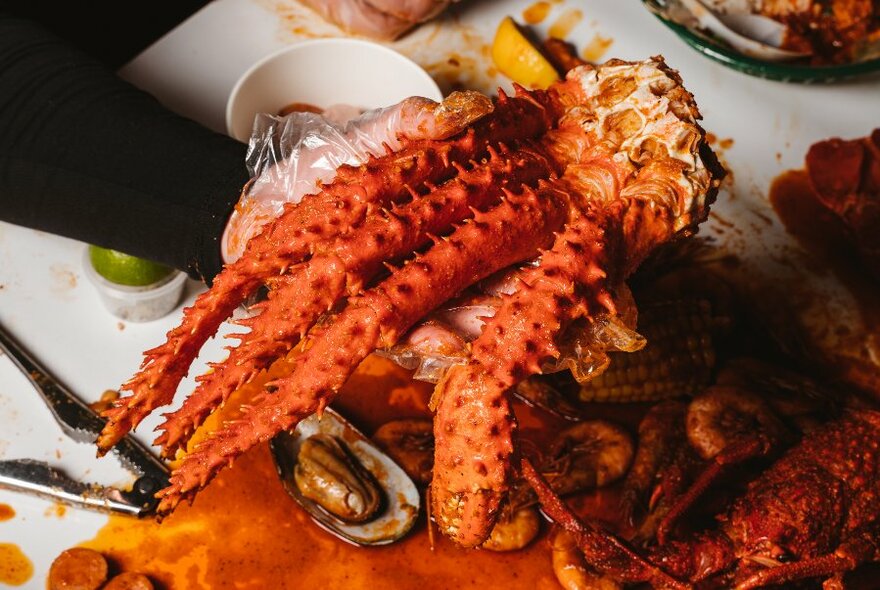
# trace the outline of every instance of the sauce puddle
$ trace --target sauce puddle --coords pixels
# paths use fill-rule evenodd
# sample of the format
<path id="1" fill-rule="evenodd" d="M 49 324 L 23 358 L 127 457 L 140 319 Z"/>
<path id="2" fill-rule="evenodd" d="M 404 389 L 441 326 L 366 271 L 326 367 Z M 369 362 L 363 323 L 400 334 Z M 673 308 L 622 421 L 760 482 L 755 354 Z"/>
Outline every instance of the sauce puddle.
<path id="1" fill-rule="evenodd" d="M 25 555 L 17 545 L 10 543 L 0 543 L 0 584 L 4 584 L 12 586 L 20 586 L 25 584 L 32 578 L 34 570 L 33 565 L 29 558 Z"/>
<path id="2" fill-rule="evenodd" d="M 551 6 L 550 2 L 542 0 L 539 0 L 522 11 L 522 16 L 524 21 L 528 24 L 533 25 L 538 24 L 544 21 L 549 13 Z"/>
<path id="3" fill-rule="evenodd" d="M 551 567 L 550 552 L 545 537 L 550 526 L 544 525 L 542 535 L 521 552 L 505 553 L 458 548 L 435 530 L 433 551 L 428 538 L 424 509 L 415 530 L 401 541 L 385 547 L 359 548 L 342 541 L 316 526 L 283 490 L 266 444 L 244 455 L 199 494 L 192 506 L 184 505 L 161 523 L 111 515 L 107 525 L 83 545 L 102 552 L 123 571 L 137 571 L 148 575 L 166 589 L 220 589 L 234 584 L 237 589 L 293 587 L 310 588 L 361 588 L 480 589 L 502 587 L 558 589 Z M 412 381 L 408 373 L 385 359 L 369 357 L 349 381 L 334 406 L 367 434 L 389 419 L 429 415 L 427 404 L 433 386 Z M 534 431 L 542 422 L 518 407 L 523 434 Z M 594 499 L 597 512 L 610 502 Z M 543 437 L 553 435 L 541 428 Z"/>
<path id="4" fill-rule="evenodd" d="M 572 8 L 565 11 L 548 29 L 548 36 L 562 40 L 566 39 L 573 29 L 579 24 L 583 17 L 582 10 Z"/>
<path id="5" fill-rule="evenodd" d="M 0 503 L 0 522 L 5 521 L 11 520 L 15 516 L 15 512 L 13 508 L 9 505 L 4 503 Z"/>
<path id="6" fill-rule="evenodd" d="M 599 62 L 613 43 L 613 39 L 609 37 L 604 37 L 597 33 L 596 33 L 588 44 L 584 48 L 581 53 L 581 57 L 586 61 L 595 63 Z"/>

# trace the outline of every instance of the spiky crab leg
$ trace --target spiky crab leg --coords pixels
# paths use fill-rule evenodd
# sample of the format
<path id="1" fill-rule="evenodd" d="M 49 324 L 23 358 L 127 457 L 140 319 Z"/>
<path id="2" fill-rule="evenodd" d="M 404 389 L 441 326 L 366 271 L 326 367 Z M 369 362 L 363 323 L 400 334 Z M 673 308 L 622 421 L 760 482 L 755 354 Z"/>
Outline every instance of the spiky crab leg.
<path id="1" fill-rule="evenodd" d="M 231 349 L 228 360 L 214 365 L 214 371 L 199 377 L 199 386 L 186 400 L 180 410 L 168 415 L 164 424 L 158 427 L 165 432 L 156 442 L 164 445 L 166 455 L 171 456 L 175 450 L 182 447 L 202 421 L 237 388 L 249 381 L 272 361 L 291 349 L 320 316 L 334 307 L 344 296 L 346 290 L 355 296 L 364 284 L 372 280 L 387 260 L 398 259 L 429 244 L 432 235 L 445 234 L 457 223 L 471 217 L 476 210 L 483 210 L 499 201 L 503 190 L 519 190 L 521 185 L 535 186 L 538 179 L 552 176 L 554 171 L 549 161 L 535 150 L 521 149 L 512 154 L 505 150 L 500 154 L 490 149 L 490 160 L 469 170 L 462 169 L 457 177 L 440 186 L 426 196 L 371 217 L 360 227 L 340 236 L 328 246 L 322 246 L 310 260 L 293 269 L 270 294 L 269 300 L 260 306 L 260 314 L 240 323 L 250 328 L 250 332 L 234 336 L 241 340 L 239 346 Z"/>
<path id="2" fill-rule="evenodd" d="M 485 323 L 482 335 L 473 342 L 471 361 L 466 365 L 452 367 L 436 389 L 435 448 L 434 475 L 432 485 L 433 514 L 443 532 L 463 546 L 474 546 L 484 541 L 490 532 L 501 502 L 508 489 L 515 423 L 507 399 L 507 390 L 525 377 L 540 372 L 542 362 L 557 355 L 554 339 L 574 317 L 582 314 L 586 304 L 580 294 L 586 291 L 574 285 L 595 285 L 603 280 L 605 275 L 597 264 L 602 259 L 600 229 L 592 225 L 588 237 L 582 228 L 570 225 L 557 238 L 552 249 L 544 253 L 539 268 L 524 271 L 524 280 L 515 293 L 504 300 L 497 313 Z"/>
<path id="3" fill-rule="evenodd" d="M 489 146 L 497 142 L 512 142 L 537 136 L 545 131 L 554 119 L 539 100 L 545 95 L 537 94 L 527 99 L 500 97 L 493 113 L 478 121 L 469 131 L 454 139 L 443 141 L 418 141 L 396 153 L 373 159 L 358 168 L 344 166 L 338 171 L 336 179 L 319 193 L 287 208 L 277 220 L 249 242 L 244 255 L 220 273 L 211 289 L 201 295 L 191 307 L 186 309 L 181 325 L 168 333 L 166 343 L 146 352 L 140 371 L 120 388 L 132 394 L 119 398 L 114 407 L 104 412 L 108 422 L 97 441 L 99 454 L 105 453 L 155 408 L 171 403 L 180 381 L 184 378 L 202 346 L 233 311 L 268 278 L 301 261 L 313 251 L 316 245 L 334 237 L 344 230 L 360 225 L 370 209 L 390 206 L 393 202 L 410 197 L 410 191 L 426 184 L 444 181 L 456 173 L 453 163 L 462 163 L 480 157 Z"/>
<path id="4" fill-rule="evenodd" d="M 484 213 L 480 212 L 457 228 L 448 238 L 439 239 L 429 251 L 399 268 L 386 280 L 351 302 L 297 359 L 291 376 L 271 384 L 274 392 L 266 394 L 248 410 L 242 420 L 228 423 L 215 435 L 197 446 L 182 462 L 171 478 L 169 487 L 161 492 L 160 513 L 168 513 L 184 497 L 204 486 L 223 467 L 246 450 L 295 425 L 299 420 L 324 408 L 364 358 L 380 346 L 390 346 L 410 327 L 425 315 L 464 288 L 502 268 L 531 257 L 563 223 L 567 204 L 566 195 L 541 182 L 537 191 L 526 189 L 519 195 L 507 194 L 500 204 Z"/>

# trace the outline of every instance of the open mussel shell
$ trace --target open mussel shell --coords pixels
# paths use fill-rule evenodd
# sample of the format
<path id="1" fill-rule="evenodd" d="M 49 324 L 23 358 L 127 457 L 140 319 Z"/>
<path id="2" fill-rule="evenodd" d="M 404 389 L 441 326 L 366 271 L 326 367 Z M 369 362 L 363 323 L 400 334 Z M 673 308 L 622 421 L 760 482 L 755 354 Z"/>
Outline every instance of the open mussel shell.
<path id="1" fill-rule="evenodd" d="M 301 422 L 293 432 L 285 431 L 273 438 L 270 446 L 278 473 L 285 489 L 304 510 L 323 528 L 345 540 L 358 545 L 380 545 L 392 543 L 405 535 L 413 526 L 419 513 L 420 497 L 417 487 L 407 474 L 389 457 L 372 444 L 370 440 L 339 414 L 328 407 L 321 417 L 314 415 Z M 377 515 L 369 521 L 360 523 L 347 523 L 334 516 L 315 502 L 303 495 L 293 479 L 302 443 L 311 436 L 319 434 L 333 436 L 343 443 L 351 453 L 375 478 L 384 493 L 384 501 Z"/>

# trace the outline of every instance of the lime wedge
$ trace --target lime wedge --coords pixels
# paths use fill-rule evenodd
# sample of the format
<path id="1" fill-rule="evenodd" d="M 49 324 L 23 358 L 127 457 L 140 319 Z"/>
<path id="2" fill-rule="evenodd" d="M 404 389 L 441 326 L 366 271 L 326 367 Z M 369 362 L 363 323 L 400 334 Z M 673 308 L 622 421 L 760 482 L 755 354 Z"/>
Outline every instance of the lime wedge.
<path id="1" fill-rule="evenodd" d="M 132 286 L 143 286 L 152 284 L 166 277 L 173 272 L 173 269 L 161 264 L 126 254 L 115 250 L 102 248 L 93 245 L 89 247 L 89 257 L 92 265 L 97 273 L 108 281 L 121 285 Z"/>

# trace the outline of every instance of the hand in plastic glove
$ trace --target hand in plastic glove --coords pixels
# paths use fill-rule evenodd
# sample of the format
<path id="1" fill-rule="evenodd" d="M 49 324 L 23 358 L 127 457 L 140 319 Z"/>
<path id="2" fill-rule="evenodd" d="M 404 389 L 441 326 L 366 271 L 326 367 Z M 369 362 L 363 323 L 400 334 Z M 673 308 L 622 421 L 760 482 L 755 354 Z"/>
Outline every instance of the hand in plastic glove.
<path id="1" fill-rule="evenodd" d="M 356 166 L 365 162 L 369 157 L 400 150 L 406 141 L 426 139 L 443 139 L 456 134 L 493 109 L 491 100 L 478 92 L 454 92 L 441 103 L 419 97 L 412 97 L 390 107 L 369 111 L 345 124 L 335 123 L 322 115 L 311 113 L 294 113 L 285 117 L 262 115 L 258 117 L 251 139 L 248 155 L 248 165 L 254 181 L 247 187 L 226 226 L 221 243 L 221 251 L 225 262 L 229 263 L 241 256 L 248 240 L 258 232 L 264 224 L 278 216 L 286 203 L 297 203 L 306 195 L 318 192 L 321 183 L 332 181 L 338 167 L 345 164 Z"/>
<path id="2" fill-rule="evenodd" d="M 349 32 L 383 40 L 393 40 L 415 26 L 433 18 L 442 12 L 453 0 L 302 0 L 303 3 L 317 12 L 323 17 Z"/>

